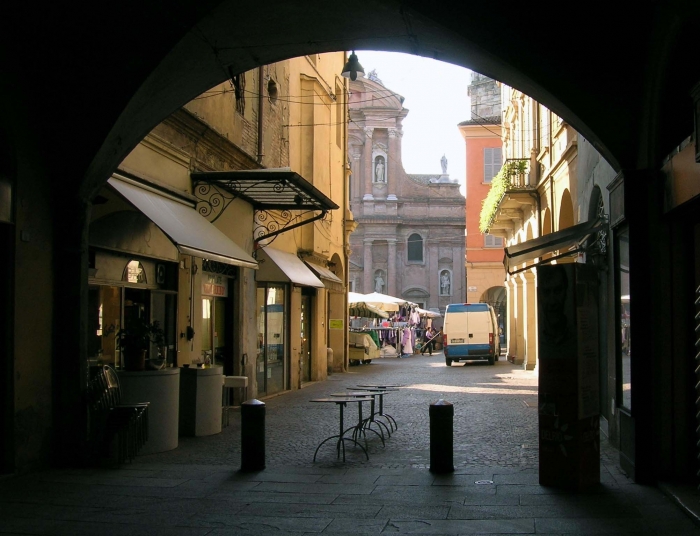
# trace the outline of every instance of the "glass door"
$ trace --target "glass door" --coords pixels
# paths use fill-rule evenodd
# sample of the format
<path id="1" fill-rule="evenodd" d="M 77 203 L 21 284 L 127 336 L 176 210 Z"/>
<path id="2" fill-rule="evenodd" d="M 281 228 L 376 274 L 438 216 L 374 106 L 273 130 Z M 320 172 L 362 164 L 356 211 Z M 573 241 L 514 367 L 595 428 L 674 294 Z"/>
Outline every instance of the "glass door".
<path id="1" fill-rule="evenodd" d="M 257 289 L 258 323 L 258 352 L 256 366 L 258 389 L 259 394 L 271 395 L 287 388 L 288 360 L 286 349 L 286 335 L 287 331 L 286 318 L 286 287 L 282 285 L 268 284 Z"/>
<path id="2" fill-rule="evenodd" d="M 226 344 L 227 338 L 226 307 L 226 300 L 218 298 L 205 297 L 202 301 L 202 362 L 206 364 L 219 365 L 227 368 L 227 358 L 228 354 Z"/>
<path id="3" fill-rule="evenodd" d="M 302 294 L 301 301 L 301 320 L 300 324 L 301 328 L 301 354 L 300 356 L 301 382 L 307 382 L 311 381 L 311 328 L 312 324 L 311 319 L 311 295 Z"/>

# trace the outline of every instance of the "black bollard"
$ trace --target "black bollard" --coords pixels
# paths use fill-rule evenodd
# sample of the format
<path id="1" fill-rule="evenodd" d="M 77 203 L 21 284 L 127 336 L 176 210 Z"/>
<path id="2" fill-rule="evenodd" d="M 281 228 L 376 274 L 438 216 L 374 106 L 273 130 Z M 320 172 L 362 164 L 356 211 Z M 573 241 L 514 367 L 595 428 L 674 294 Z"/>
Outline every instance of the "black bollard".
<path id="1" fill-rule="evenodd" d="M 252 399 L 241 403 L 241 472 L 247 472 L 260 471 L 265 469 L 265 403 L 256 399 Z"/>
<path id="2" fill-rule="evenodd" d="M 454 471 L 453 457 L 453 425 L 454 409 L 453 404 L 440 399 L 436 402 L 431 404 L 429 408 L 430 426 L 430 471 L 436 473 L 445 473 Z"/>

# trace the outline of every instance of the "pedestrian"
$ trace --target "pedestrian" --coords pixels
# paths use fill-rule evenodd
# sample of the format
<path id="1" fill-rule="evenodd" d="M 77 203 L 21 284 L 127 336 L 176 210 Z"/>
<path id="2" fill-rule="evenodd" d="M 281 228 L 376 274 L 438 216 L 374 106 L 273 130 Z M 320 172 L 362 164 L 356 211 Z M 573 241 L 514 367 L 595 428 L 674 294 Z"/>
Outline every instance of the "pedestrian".
<path id="1" fill-rule="evenodd" d="M 436 335 L 436 331 L 430 325 L 426 330 L 424 336 L 425 342 L 421 350 L 421 355 L 424 355 L 427 350 L 432 357 L 432 353 L 434 344 L 434 340 L 433 340 Z"/>

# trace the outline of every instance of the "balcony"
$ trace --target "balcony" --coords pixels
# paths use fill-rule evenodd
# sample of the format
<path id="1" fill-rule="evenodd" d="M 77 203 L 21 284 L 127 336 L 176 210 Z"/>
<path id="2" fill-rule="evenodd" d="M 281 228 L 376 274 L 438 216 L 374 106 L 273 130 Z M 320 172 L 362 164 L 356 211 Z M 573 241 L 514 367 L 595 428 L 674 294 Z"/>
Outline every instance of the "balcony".
<path id="1" fill-rule="evenodd" d="M 508 239 L 512 234 L 522 227 L 524 220 L 528 218 L 537 204 L 538 196 L 535 181 L 530 174 L 530 159 L 507 159 L 498 174 L 493 178 L 489 192 L 483 203 L 480 218 L 480 232 L 488 233 Z"/>

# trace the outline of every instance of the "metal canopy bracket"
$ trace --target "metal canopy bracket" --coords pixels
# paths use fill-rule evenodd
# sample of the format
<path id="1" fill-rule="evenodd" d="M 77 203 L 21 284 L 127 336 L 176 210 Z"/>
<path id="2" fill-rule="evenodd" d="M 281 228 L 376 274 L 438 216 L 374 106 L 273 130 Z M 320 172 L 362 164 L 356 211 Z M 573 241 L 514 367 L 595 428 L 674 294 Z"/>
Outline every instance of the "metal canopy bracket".
<path id="1" fill-rule="evenodd" d="M 528 261 L 532 261 L 554 251 L 565 251 L 546 260 L 547 263 L 561 258 L 572 256 L 590 249 L 596 250 L 604 254 L 605 234 L 607 230 L 607 218 L 603 216 L 592 220 L 509 247 L 504 249 L 504 266 L 510 276 L 544 263 L 537 263 L 518 269 L 512 269 L 516 266 Z M 583 244 L 594 234 L 598 235 L 591 247 L 587 247 Z"/>
<path id="2" fill-rule="evenodd" d="M 249 203 L 254 208 L 255 220 L 254 236 L 256 245 L 262 240 L 275 237 L 282 233 L 324 218 L 330 210 L 338 210 L 339 206 L 309 182 L 289 168 L 273 168 L 265 169 L 210 172 L 195 172 L 191 174 L 195 196 L 199 199 L 197 206 L 198 212 L 213 222 L 223 214 L 233 200 L 240 199 Z"/>

